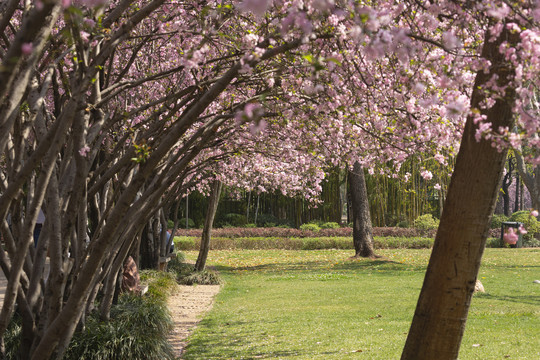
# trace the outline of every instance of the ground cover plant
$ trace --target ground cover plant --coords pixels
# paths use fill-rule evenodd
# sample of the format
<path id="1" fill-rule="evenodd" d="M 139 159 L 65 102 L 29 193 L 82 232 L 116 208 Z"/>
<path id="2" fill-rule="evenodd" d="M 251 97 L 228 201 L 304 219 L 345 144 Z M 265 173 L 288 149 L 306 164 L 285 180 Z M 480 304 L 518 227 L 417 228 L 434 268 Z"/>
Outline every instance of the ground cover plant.
<path id="1" fill-rule="evenodd" d="M 218 296 L 214 307 L 191 337 L 184 359 L 237 359 L 272 358 L 307 359 L 398 359 L 403 348 L 422 282 L 430 250 L 395 249 L 378 251 L 384 258 L 376 260 L 347 260 L 352 252 L 339 250 L 303 251 L 269 250 L 210 251 L 209 262 L 215 265 L 225 279 L 226 285 Z M 540 249 L 486 249 L 479 276 L 486 289 L 486 293 L 474 296 L 459 359 L 528 359 L 539 358 L 540 354 L 536 339 L 540 338 L 540 285 L 532 282 L 539 277 Z M 187 252 L 187 258 L 196 258 L 197 252 Z"/>

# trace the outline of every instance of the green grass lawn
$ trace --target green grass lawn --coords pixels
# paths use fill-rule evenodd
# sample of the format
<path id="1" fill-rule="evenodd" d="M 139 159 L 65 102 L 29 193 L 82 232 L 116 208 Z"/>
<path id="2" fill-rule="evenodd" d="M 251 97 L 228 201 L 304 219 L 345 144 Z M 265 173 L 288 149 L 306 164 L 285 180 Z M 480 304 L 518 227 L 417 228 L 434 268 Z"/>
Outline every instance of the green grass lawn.
<path id="1" fill-rule="evenodd" d="M 191 337 L 184 359 L 250 359 L 267 358 L 302 359 L 399 359 L 407 334 L 423 279 L 430 250 L 378 250 L 387 260 L 347 260 L 352 251 L 334 250 L 300 251 L 274 250 L 211 251 L 208 261 L 220 271 L 226 282 L 213 309 L 204 319 Z M 540 249 L 486 249 L 479 276 L 487 291 L 474 297 L 460 354 L 460 359 L 540 359 L 540 284 L 534 284 L 533 280 L 540 279 Z M 196 258 L 197 252 L 187 252 L 187 258 Z"/>

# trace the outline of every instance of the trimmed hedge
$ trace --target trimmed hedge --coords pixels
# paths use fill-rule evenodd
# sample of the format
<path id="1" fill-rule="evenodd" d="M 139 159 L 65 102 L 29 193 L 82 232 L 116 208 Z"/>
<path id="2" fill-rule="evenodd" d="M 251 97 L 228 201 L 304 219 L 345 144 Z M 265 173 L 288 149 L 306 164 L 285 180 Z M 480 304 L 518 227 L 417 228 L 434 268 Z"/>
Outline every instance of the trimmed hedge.
<path id="1" fill-rule="evenodd" d="M 323 228 L 316 232 L 312 231 L 289 228 L 274 227 L 268 228 L 238 227 L 234 228 L 230 228 L 217 228 L 212 230 L 212 235 L 216 237 L 238 238 L 257 237 L 293 237 L 297 238 L 310 237 L 352 237 L 352 227 L 330 228 Z M 373 230 L 373 235 L 383 237 L 434 237 L 436 230 L 421 231 L 414 228 L 386 227 L 375 227 Z M 175 234 L 176 236 L 201 237 L 202 233 L 202 229 L 178 229 Z"/>
<path id="2" fill-rule="evenodd" d="M 306 238 L 292 237 L 288 238 L 278 237 L 241 237 L 237 238 L 217 237 L 213 237 L 210 243 L 210 249 L 215 250 L 244 249 L 275 249 L 298 250 L 333 249 L 354 249 L 352 237 L 314 237 Z M 411 248 L 415 249 L 426 248 L 431 248 L 433 245 L 433 238 L 415 237 L 374 237 L 374 246 L 376 249 L 389 248 Z M 178 250 L 198 250 L 200 241 L 197 237 L 187 237 L 175 237 L 175 243 Z"/>

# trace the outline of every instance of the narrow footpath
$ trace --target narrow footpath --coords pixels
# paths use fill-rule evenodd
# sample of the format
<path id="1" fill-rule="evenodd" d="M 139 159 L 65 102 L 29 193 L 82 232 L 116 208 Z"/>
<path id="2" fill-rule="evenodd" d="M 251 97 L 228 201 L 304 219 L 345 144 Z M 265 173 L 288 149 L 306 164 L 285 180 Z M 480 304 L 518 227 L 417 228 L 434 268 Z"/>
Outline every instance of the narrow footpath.
<path id="1" fill-rule="evenodd" d="M 220 290 L 220 285 L 200 285 L 192 286 L 180 285 L 177 293 L 170 297 L 168 301 L 170 310 L 174 323 L 174 328 L 169 337 L 169 341 L 173 346 L 175 355 L 180 359 L 187 344 L 186 340 L 200 321 L 207 311 L 211 309 L 213 305 L 215 296 Z"/>
<path id="2" fill-rule="evenodd" d="M 187 337 L 191 334 L 206 312 L 212 308 L 215 296 L 220 290 L 220 285 L 202 285 L 190 286 L 180 285 L 178 291 L 168 299 L 168 304 L 174 323 L 174 327 L 172 331 L 169 335 L 169 340 L 173 347 L 175 355 L 180 359 L 187 344 Z M 0 273 L 0 309 L 3 304 L 4 297 L 7 285 L 7 279 L 1 270 Z"/>

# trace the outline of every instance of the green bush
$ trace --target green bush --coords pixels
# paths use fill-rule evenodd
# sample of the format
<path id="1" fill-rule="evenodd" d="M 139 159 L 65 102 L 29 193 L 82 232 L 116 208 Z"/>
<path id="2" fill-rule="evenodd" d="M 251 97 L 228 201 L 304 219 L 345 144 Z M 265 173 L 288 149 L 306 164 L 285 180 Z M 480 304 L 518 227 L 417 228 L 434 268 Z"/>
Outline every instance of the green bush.
<path id="1" fill-rule="evenodd" d="M 248 223 L 250 224 L 247 224 L 243 227 L 248 228 L 256 228 L 256 224 L 252 223 Z"/>
<path id="2" fill-rule="evenodd" d="M 85 331 L 76 333 L 71 342 L 64 359 L 90 360 L 137 359 L 143 360 L 176 359 L 173 350 L 167 339 L 167 335 L 171 331 L 173 323 L 165 302 L 148 296 L 122 295 L 118 304 L 111 309 L 111 320 L 107 322 L 99 320 L 97 313 L 88 318 Z"/>
<path id="3" fill-rule="evenodd" d="M 439 225 L 439 220 L 434 218 L 431 214 L 426 214 L 419 216 L 414 222 L 414 227 L 420 230 L 428 230 L 437 229 Z"/>
<path id="4" fill-rule="evenodd" d="M 493 214 L 491 221 L 491 226 L 490 224 L 491 229 L 500 229 L 502 225 L 502 222 L 509 221 L 509 217 L 503 214 Z"/>
<path id="5" fill-rule="evenodd" d="M 404 221 L 400 221 L 397 225 L 397 227 L 402 228 L 409 228 L 410 225 L 408 221 L 406 220 L 402 220 Z"/>
<path id="6" fill-rule="evenodd" d="M 326 223 L 322 223 L 320 226 L 321 229 L 336 229 L 340 228 L 340 225 L 336 222 L 324 222 Z"/>
<path id="7" fill-rule="evenodd" d="M 498 238 L 488 238 L 486 244 L 486 248 L 500 248 L 504 247 L 504 244 L 500 238 L 500 237 Z"/>
<path id="8" fill-rule="evenodd" d="M 186 228 L 186 218 L 180 218 L 182 219 L 178 219 L 178 227 L 184 229 Z M 188 225 L 190 229 L 192 229 L 196 227 L 196 225 L 194 221 L 190 218 L 188 218 Z"/>
<path id="9" fill-rule="evenodd" d="M 242 227 L 246 225 L 247 224 L 247 220 L 245 215 L 233 213 L 229 213 L 229 214 L 224 215 L 222 219 L 217 223 L 219 224 L 226 225 L 234 227 Z"/>
<path id="10" fill-rule="evenodd" d="M 514 221 L 523 223 L 526 230 L 527 230 L 527 234 L 522 235 L 523 239 L 523 247 L 535 247 L 539 245 L 538 241 L 534 236 L 540 232 L 540 222 L 534 217 L 530 215 L 530 211 L 526 210 L 524 210 L 513 213 L 510 218 L 510 221 Z"/>
<path id="11" fill-rule="evenodd" d="M 169 219 L 167 222 L 167 229 L 172 229 L 174 225 L 174 221 Z"/>
<path id="12" fill-rule="evenodd" d="M 312 231 L 317 232 L 321 230 L 320 226 L 314 223 L 305 223 L 307 224 L 303 224 L 300 226 L 300 230 L 305 231 Z"/>
<path id="13" fill-rule="evenodd" d="M 200 239 L 194 237 L 182 236 L 176 236 L 174 237 L 175 249 L 180 250 L 191 250 L 198 246 L 197 243 L 200 242 Z"/>
<path id="14" fill-rule="evenodd" d="M 146 296 L 164 301 L 173 293 L 177 286 L 176 279 L 175 275 L 170 273 L 161 271 L 153 270 L 141 270 L 140 273 L 141 283 L 146 284 L 149 286 Z"/>

